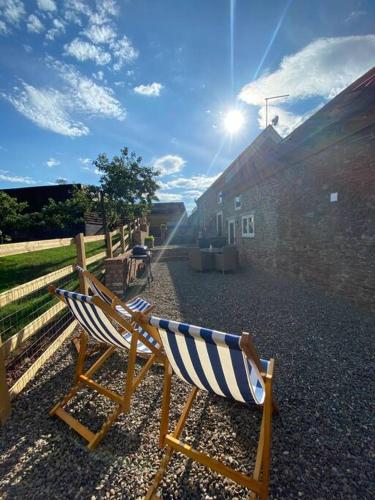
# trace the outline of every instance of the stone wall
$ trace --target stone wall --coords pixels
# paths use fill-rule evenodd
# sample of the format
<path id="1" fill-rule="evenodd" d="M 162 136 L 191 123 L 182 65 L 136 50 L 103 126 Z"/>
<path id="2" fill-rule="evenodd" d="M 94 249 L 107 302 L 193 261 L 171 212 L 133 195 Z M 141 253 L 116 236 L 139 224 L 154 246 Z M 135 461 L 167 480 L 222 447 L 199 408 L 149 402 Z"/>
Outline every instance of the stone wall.
<path id="1" fill-rule="evenodd" d="M 131 262 L 129 258 L 131 254 L 131 250 L 114 258 L 109 258 L 105 259 L 105 284 L 110 290 L 120 297 L 123 296 L 130 282 L 136 278 L 139 266 L 143 265 L 141 261 L 137 261 L 133 262 L 131 272 L 129 267 Z"/>
<path id="2" fill-rule="evenodd" d="M 269 269 L 292 274 L 303 280 L 318 284 L 335 293 L 343 295 L 364 306 L 375 308 L 375 124 L 324 148 L 297 162 L 293 153 L 287 155 L 278 162 L 258 168 L 247 184 L 249 188 L 241 193 L 242 206 L 240 210 L 234 210 L 234 190 L 226 183 L 226 195 L 221 206 L 217 202 L 217 190 L 212 190 L 203 196 L 200 218 L 205 217 L 207 232 L 216 234 L 215 217 L 218 210 L 223 212 L 224 234 L 227 235 L 228 219 L 235 218 L 236 238 L 242 264 L 256 264 Z M 253 238 L 243 238 L 241 232 L 241 219 L 244 214 L 254 214 L 255 234 Z M 266 175 L 268 167 L 272 174 Z"/>

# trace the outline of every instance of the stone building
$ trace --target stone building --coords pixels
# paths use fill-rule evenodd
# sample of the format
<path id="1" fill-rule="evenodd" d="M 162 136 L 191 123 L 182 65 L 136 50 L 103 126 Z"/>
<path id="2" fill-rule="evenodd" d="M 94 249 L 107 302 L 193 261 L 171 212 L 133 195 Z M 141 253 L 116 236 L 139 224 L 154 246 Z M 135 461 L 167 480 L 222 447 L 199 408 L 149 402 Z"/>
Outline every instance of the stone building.
<path id="1" fill-rule="evenodd" d="M 159 203 L 153 203 L 151 209 L 149 218 L 150 228 L 150 234 L 157 238 L 161 238 L 161 226 L 165 226 L 167 234 L 170 235 L 182 229 L 186 224 L 187 218 L 187 214 L 184 202 L 161 202 Z"/>
<path id="2" fill-rule="evenodd" d="M 229 243 L 238 245 L 242 263 L 255 265 L 296 275 L 301 279 L 313 282 L 362 304 L 374 308 L 375 303 L 375 67 L 342 92 L 283 140 L 270 125 L 255 140 L 223 173 L 197 201 L 197 210 L 200 230 L 210 236 L 224 235 Z"/>

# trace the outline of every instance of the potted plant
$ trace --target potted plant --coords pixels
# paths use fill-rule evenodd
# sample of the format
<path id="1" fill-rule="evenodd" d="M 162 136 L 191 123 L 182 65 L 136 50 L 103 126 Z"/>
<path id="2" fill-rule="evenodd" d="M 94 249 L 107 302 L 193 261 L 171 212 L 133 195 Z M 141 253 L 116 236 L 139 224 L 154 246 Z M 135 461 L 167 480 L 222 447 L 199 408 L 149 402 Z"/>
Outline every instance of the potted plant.
<path id="1" fill-rule="evenodd" d="M 150 248 L 153 248 L 154 246 L 154 236 L 152 235 L 150 235 L 145 237 L 145 245 Z"/>

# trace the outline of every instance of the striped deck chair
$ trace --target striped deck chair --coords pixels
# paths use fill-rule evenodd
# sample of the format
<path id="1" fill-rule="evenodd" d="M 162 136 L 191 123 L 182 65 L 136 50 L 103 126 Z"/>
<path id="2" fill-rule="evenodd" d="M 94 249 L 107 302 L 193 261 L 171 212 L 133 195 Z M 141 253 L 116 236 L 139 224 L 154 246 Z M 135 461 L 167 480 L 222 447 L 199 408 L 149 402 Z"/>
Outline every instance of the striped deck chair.
<path id="1" fill-rule="evenodd" d="M 151 367 L 155 363 L 163 362 L 164 356 L 160 347 L 160 341 L 157 330 L 150 325 L 142 329 L 120 314 L 98 296 L 88 296 L 60 289 L 50 286 L 49 291 L 65 303 L 81 327 L 80 349 L 76 366 L 75 383 L 66 396 L 50 410 L 50 415 L 57 415 L 71 427 L 87 440 L 89 449 L 95 448 L 121 413 L 129 412 L 132 395 Z M 109 416 L 99 431 L 95 434 L 64 410 L 64 407 L 77 393 L 82 387 L 88 387 L 95 390 L 116 403 L 115 409 Z M 124 394 L 119 394 L 95 382 L 92 377 L 116 349 L 129 351 Z M 87 344 L 89 336 L 102 343 L 106 344 L 107 348 L 88 370 L 84 371 L 84 364 L 86 356 Z M 148 360 L 136 376 L 135 374 L 135 364 L 137 355 L 148 355 Z"/>
<path id="2" fill-rule="evenodd" d="M 141 297 L 136 297 L 125 303 L 119 299 L 119 297 L 110 290 L 93 275 L 88 271 L 79 266 L 75 266 L 77 271 L 82 274 L 87 283 L 88 287 L 94 295 L 99 296 L 104 301 L 113 307 L 122 315 L 129 318 L 136 313 L 140 312 L 144 314 L 150 313 L 155 307 Z"/>
<path id="3" fill-rule="evenodd" d="M 243 332 L 241 336 L 162 319 L 151 315 L 148 322 L 158 329 L 162 344 L 166 355 L 162 412 L 160 431 L 160 446 L 167 449 L 153 483 L 147 492 L 146 499 L 155 498 L 158 487 L 173 453 L 177 451 L 251 490 L 253 499 L 258 495 L 262 498 L 268 498 L 271 438 L 271 419 L 273 410 L 278 410 L 272 396 L 272 384 L 274 365 L 274 359 L 266 360 L 260 359 L 252 343 L 250 334 Z M 197 393 L 200 389 L 250 405 L 256 403 L 262 410 L 262 421 L 254 471 L 251 476 L 236 471 L 179 440 L 192 405 Z M 190 384 L 192 388 L 176 427 L 172 433 L 168 433 L 168 428 L 171 381 L 173 372 L 186 383 Z"/>

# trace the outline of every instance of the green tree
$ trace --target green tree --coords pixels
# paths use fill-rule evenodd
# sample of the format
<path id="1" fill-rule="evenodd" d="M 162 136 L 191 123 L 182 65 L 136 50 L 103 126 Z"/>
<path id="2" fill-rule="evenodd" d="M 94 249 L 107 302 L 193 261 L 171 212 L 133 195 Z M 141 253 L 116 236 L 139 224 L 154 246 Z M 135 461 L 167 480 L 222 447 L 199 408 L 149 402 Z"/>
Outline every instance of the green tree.
<path id="1" fill-rule="evenodd" d="M 44 206 L 39 214 L 34 214 L 34 224 L 39 227 L 52 230 L 57 229 L 65 229 L 80 224 L 84 222 L 84 213 L 90 211 L 94 208 L 94 201 L 88 188 L 79 189 L 74 187 L 73 196 L 62 202 L 57 202 L 50 198 L 47 205 Z"/>
<path id="2" fill-rule="evenodd" d="M 153 200 L 157 200 L 155 193 L 159 187 L 155 178 L 160 174 L 152 168 L 142 165 L 142 157 L 137 157 L 134 152 L 130 153 L 126 147 L 121 150 L 120 155 L 114 157 L 110 161 L 105 154 L 100 154 L 93 163 L 96 168 L 102 174 L 100 180 L 100 186 L 104 196 L 104 202 L 107 220 L 110 226 L 116 225 L 120 219 L 129 218 L 140 215 L 149 209 Z"/>
<path id="3" fill-rule="evenodd" d="M 4 236 L 11 234 L 15 229 L 19 228 L 24 226 L 26 215 L 22 212 L 27 208 L 28 204 L 27 202 L 18 202 L 16 198 L 10 196 L 4 192 L 0 190 L 0 229 Z"/>

